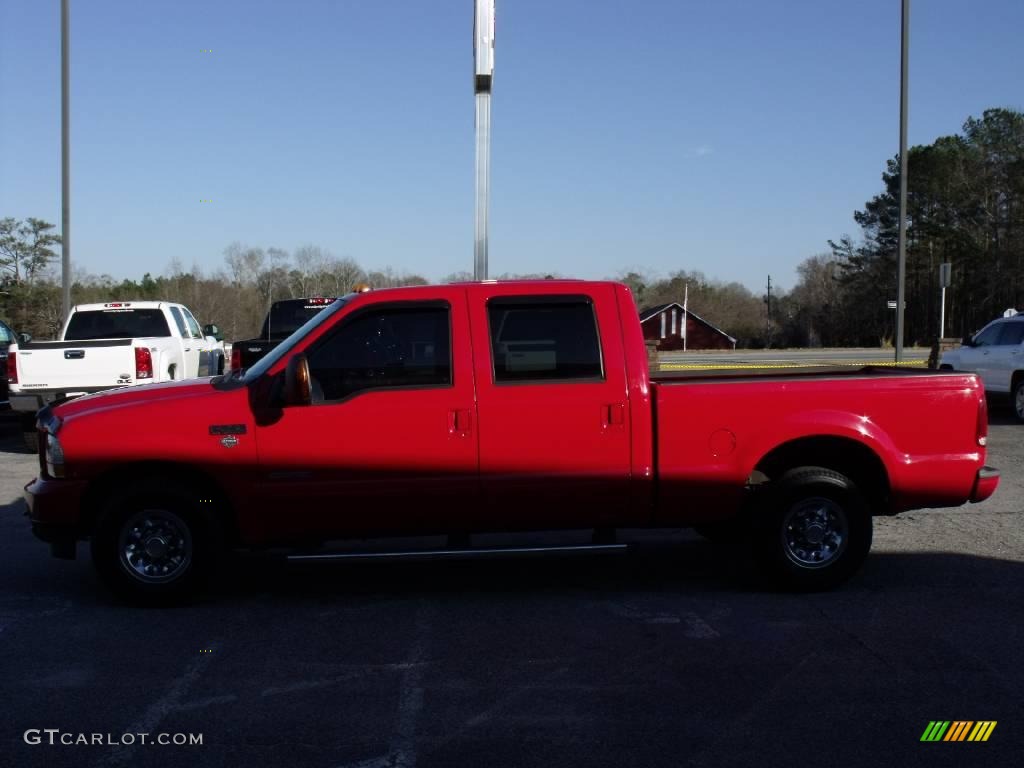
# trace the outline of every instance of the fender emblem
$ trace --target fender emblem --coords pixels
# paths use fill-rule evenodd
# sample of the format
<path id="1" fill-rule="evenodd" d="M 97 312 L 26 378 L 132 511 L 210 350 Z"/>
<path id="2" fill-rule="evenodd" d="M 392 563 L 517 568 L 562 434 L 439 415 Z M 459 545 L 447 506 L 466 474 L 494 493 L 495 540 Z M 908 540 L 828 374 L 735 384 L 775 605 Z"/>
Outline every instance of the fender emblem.
<path id="1" fill-rule="evenodd" d="M 229 435 L 221 438 L 221 445 L 226 448 L 232 448 L 238 445 L 239 441 L 238 438 L 232 435 Z"/>

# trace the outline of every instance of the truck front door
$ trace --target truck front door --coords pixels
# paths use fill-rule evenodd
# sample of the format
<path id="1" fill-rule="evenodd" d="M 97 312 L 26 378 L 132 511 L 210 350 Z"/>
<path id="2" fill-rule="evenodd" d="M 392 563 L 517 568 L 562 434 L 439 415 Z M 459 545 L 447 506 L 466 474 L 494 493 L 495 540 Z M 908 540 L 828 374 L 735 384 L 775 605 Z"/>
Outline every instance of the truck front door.
<path id="1" fill-rule="evenodd" d="M 309 362 L 313 393 L 313 405 L 284 407 L 274 421 L 257 427 L 260 497 L 276 531 L 320 538 L 379 532 L 442 532 L 462 526 L 479 501 L 476 413 L 464 289 L 440 288 L 428 300 L 374 303 L 351 309 L 335 325 L 303 350 Z"/>

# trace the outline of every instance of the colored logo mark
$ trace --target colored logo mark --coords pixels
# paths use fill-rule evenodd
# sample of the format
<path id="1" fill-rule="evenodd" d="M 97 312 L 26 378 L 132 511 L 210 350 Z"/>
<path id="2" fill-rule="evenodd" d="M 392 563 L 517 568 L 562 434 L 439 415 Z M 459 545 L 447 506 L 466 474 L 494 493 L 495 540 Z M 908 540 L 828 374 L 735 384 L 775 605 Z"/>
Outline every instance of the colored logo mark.
<path id="1" fill-rule="evenodd" d="M 998 721 L 930 721 L 919 741 L 926 742 L 949 741 L 953 742 L 974 741 L 988 741 Z"/>

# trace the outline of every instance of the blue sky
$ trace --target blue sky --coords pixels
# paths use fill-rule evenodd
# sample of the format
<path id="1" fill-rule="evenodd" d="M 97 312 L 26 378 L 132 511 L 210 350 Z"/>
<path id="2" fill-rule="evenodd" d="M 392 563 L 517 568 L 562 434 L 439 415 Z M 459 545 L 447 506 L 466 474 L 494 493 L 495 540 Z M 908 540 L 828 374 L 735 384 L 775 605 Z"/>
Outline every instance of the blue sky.
<path id="1" fill-rule="evenodd" d="M 777 286 L 792 287 L 797 264 L 845 233 L 857 234 L 851 213 L 879 190 L 883 163 L 898 150 L 899 0 L 674 1 L 576 0 L 498 0 L 493 114 L 491 273 L 553 271 L 579 277 L 607 277 L 629 268 L 662 275 L 683 268 L 761 290 L 768 272 Z M 312 242 L 373 269 L 387 265 L 433 278 L 472 268 L 473 188 L 472 0 L 323 0 L 126 2 L 72 0 L 72 254 L 77 267 L 121 278 L 163 272 L 173 259 L 211 271 L 223 266 L 223 248 L 232 241 L 290 249 Z M 964 119 L 996 105 L 1024 109 L 1024 4 L 1018 0 L 916 0 L 912 9 L 909 141 L 920 144 L 959 130 Z M 60 221 L 59 1 L 5 0 L 0 6 L 0 215 Z"/>

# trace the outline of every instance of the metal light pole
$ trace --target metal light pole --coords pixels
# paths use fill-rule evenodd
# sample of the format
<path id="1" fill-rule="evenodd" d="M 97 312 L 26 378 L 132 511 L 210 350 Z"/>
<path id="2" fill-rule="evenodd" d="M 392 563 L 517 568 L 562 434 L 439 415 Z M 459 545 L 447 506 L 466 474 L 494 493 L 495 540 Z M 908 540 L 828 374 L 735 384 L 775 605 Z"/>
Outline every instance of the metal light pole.
<path id="1" fill-rule="evenodd" d="M 69 139 L 70 131 L 69 98 L 69 63 L 70 55 L 69 32 L 69 0 L 61 0 L 61 137 L 62 151 L 61 169 L 62 185 L 62 227 L 61 231 L 62 249 L 62 317 L 65 321 L 70 313 L 71 303 L 70 221 L 70 158 Z"/>
<path id="2" fill-rule="evenodd" d="M 475 162 L 476 176 L 476 194 L 474 260 L 474 280 L 483 280 L 488 278 L 489 196 L 490 188 L 490 137 L 491 93 L 494 59 L 495 0 L 475 0 L 474 29 L 474 45 L 475 75 L 474 79 L 476 148 Z"/>
<path id="3" fill-rule="evenodd" d="M 951 284 L 951 262 L 941 263 L 939 272 L 940 292 L 940 317 L 939 328 L 940 326 L 939 340 L 941 341 L 945 336 L 944 330 L 945 326 L 945 310 L 946 290 Z"/>
<path id="4" fill-rule="evenodd" d="M 898 256 L 898 278 L 895 353 L 895 361 L 900 363 L 903 359 L 905 296 L 906 228 L 907 206 L 907 177 L 908 169 L 907 141 L 908 83 L 908 66 L 910 0 L 902 0 L 901 45 L 900 127 L 900 180 L 899 203 Z"/>

